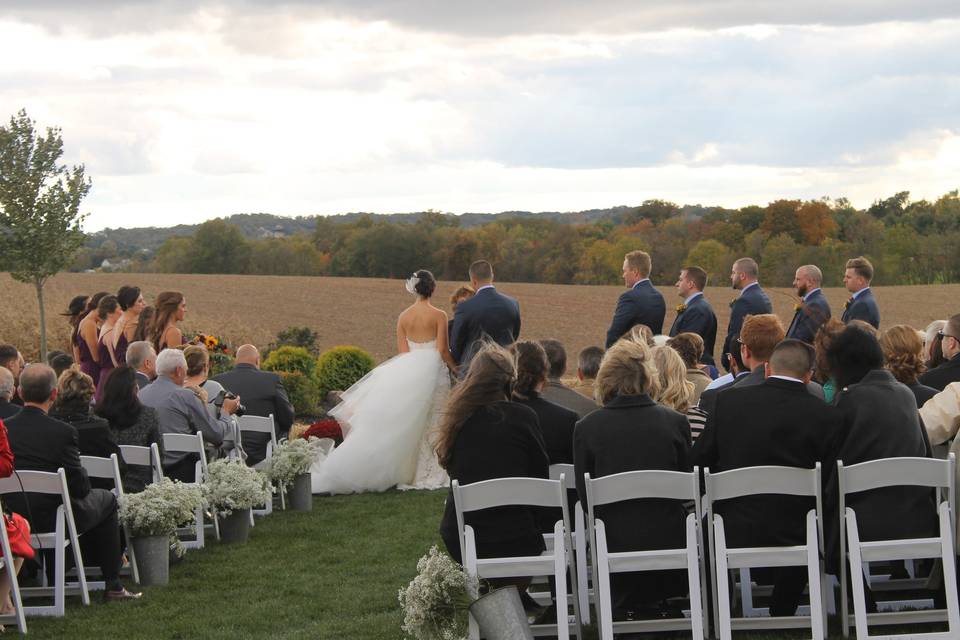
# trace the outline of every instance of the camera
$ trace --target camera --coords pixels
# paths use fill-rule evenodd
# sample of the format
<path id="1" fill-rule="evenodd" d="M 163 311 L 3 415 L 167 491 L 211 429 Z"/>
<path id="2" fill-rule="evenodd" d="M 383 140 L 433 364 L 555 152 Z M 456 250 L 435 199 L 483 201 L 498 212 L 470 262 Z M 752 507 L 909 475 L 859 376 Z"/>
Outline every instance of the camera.
<path id="1" fill-rule="evenodd" d="M 221 390 L 212 403 L 219 409 L 222 409 L 224 401 L 228 399 L 232 400 L 237 398 L 237 395 L 231 392 L 225 390 Z M 240 417 L 246 413 L 245 405 L 239 404 L 233 415 Z"/>

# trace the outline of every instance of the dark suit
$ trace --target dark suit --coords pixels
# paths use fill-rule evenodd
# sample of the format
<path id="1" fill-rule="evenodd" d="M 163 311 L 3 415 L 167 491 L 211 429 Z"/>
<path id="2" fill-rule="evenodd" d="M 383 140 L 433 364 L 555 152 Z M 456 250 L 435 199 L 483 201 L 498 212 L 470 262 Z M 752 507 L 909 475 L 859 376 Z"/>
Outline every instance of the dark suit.
<path id="1" fill-rule="evenodd" d="M 808 295 L 800 305 L 800 309 L 796 311 L 786 333 L 786 338 L 796 339 L 812 345 L 818 329 L 831 318 L 831 310 L 828 302 L 821 290 L 817 289 Z"/>
<path id="2" fill-rule="evenodd" d="M 661 335 L 665 314 L 665 302 L 661 293 L 654 287 L 648 278 L 637 283 L 630 289 L 622 294 L 618 299 L 613 319 L 607 333 L 605 347 L 609 347 L 636 325 L 643 324 L 650 328 L 654 335 Z"/>
<path id="3" fill-rule="evenodd" d="M 824 462 L 826 477 L 824 497 L 827 520 L 826 541 L 829 572 L 838 570 L 839 531 L 837 521 L 837 498 L 836 459 L 848 466 L 871 460 L 893 457 L 929 457 L 931 449 L 926 432 L 921 423 L 914 395 L 906 386 L 896 381 L 887 370 L 869 371 L 859 383 L 851 385 L 838 393 L 835 403 L 842 416 L 842 424 L 829 443 L 830 454 Z M 904 538 L 934 537 L 938 527 L 932 491 L 922 487 L 896 486 L 849 495 L 845 504 L 856 512 L 861 539 L 867 541 Z"/>
<path id="4" fill-rule="evenodd" d="M 459 303 L 455 312 L 450 341 L 450 350 L 453 358 L 461 367 L 461 376 L 465 373 L 474 355 L 484 339 L 489 339 L 502 346 L 510 346 L 520 335 L 521 323 L 519 306 L 516 300 L 498 292 L 492 286 L 482 288 L 472 297 Z"/>
<path id="5" fill-rule="evenodd" d="M 842 316 L 842 322 L 847 323 L 852 320 L 861 320 L 867 322 L 875 328 L 879 328 L 880 322 L 880 314 L 878 306 L 870 288 L 866 288 L 857 297 L 853 297 L 849 300 Z"/>
<path id="6" fill-rule="evenodd" d="M 239 396 L 246 410 L 246 414 L 265 417 L 270 415 L 274 416 L 275 431 L 278 438 L 286 435 L 293 423 L 294 411 L 279 374 L 262 371 L 250 364 L 237 364 L 231 371 L 225 372 L 212 378 L 229 391 Z M 256 464 L 266 457 L 266 444 L 270 437 L 266 434 L 246 432 L 243 437 L 243 446 L 248 455 L 247 463 L 251 465 Z"/>
<path id="7" fill-rule="evenodd" d="M 919 377 L 919 383 L 935 389 L 938 391 L 943 391 L 949 383 L 960 381 L 960 353 L 951 358 L 951 359 L 928 371 Z"/>
<path id="8" fill-rule="evenodd" d="M 549 463 L 534 410 L 517 403 L 501 401 L 479 409 L 464 422 L 454 441 L 447 470 L 450 477 L 465 485 L 496 478 L 523 477 L 548 478 Z M 536 520 L 537 508 L 522 506 L 512 506 L 487 509 L 464 514 L 464 523 L 473 527 L 476 539 L 478 558 L 540 555 L 545 546 Z M 461 555 L 454 499 L 451 491 L 447 499 L 440 527 L 441 536 L 450 555 L 460 563 Z"/>
<path id="9" fill-rule="evenodd" d="M 542 436 L 550 464 L 573 464 L 573 440 L 574 428 L 579 418 L 575 412 L 551 402 L 534 393 L 529 400 L 517 400 L 518 403 L 529 407 L 537 414 L 540 432 Z"/>
<path id="10" fill-rule="evenodd" d="M 709 414 L 705 429 L 694 445 L 692 452 L 692 463 L 713 473 L 754 466 L 775 465 L 810 469 L 825 459 L 827 438 L 840 428 L 840 415 L 837 409 L 812 396 L 802 383 L 768 377 L 762 385 L 738 385 L 718 395 L 714 411 Z M 786 546 L 804 544 L 806 540 L 806 513 L 816 505 L 814 499 L 796 496 L 763 495 L 719 502 L 716 511 L 723 517 L 727 540 L 731 547 Z M 806 568 L 788 567 L 774 571 L 775 590 L 770 615 L 794 615 L 807 579 Z"/>
<path id="11" fill-rule="evenodd" d="M 745 316 L 772 313 L 772 306 L 768 297 L 758 284 L 752 284 L 742 290 L 740 295 L 734 302 L 731 308 L 731 314 L 726 336 L 722 348 L 721 363 L 725 369 L 730 370 L 729 362 L 727 356 L 731 348 L 740 348 L 735 344 L 731 344 L 733 337 L 739 335 Z"/>
<path id="12" fill-rule="evenodd" d="M 65 470 L 72 508 L 78 530 L 81 534 L 82 554 L 97 561 L 109 589 L 119 588 L 118 575 L 121 563 L 121 548 L 116 499 L 111 492 L 103 489 L 91 489 L 88 477 L 79 460 L 78 433 L 74 427 L 50 417 L 37 407 L 27 406 L 18 415 L 6 422 L 10 446 L 14 454 L 16 470 L 34 470 L 55 473 L 61 466 Z M 37 532 L 53 531 L 56 512 L 61 502 L 56 496 L 28 494 L 6 496 L 6 500 L 13 511 L 30 517 L 32 526 Z"/>
<path id="13" fill-rule="evenodd" d="M 139 371 L 135 371 L 135 378 L 138 389 L 142 389 L 149 384 L 150 384 L 151 380 L 147 375 Z"/>
<path id="14" fill-rule="evenodd" d="M 713 355 L 715 347 L 717 328 L 717 318 L 711 306 L 701 293 L 688 302 L 684 311 L 678 313 L 670 329 L 669 336 L 673 337 L 681 333 L 688 332 L 698 334 L 704 340 L 704 350 L 701 362 L 712 365 L 715 363 Z"/>
<path id="15" fill-rule="evenodd" d="M 575 390 L 565 386 L 558 379 L 549 379 L 541 393 L 542 398 L 554 404 L 570 410 L 576 413 L 578 418 L 582 418 L 598 408 L 595 402 Z"/>
<path id="16" fill-rule="evenodd" d="M 691 471 L 689 455 L 691 435 L 689 424 L 685 416 L 655 402 L 646 395 L 616 397 L 577 423 L 574 438 L 575 475 L 579 496 L 586 496 L 584 474 L 589 473 L 593 479 L 623 472 L 641 470 Z M 672 500 L 643 499 L 596 507 L 594 515 L 605 523 L 609 551 L 670 549 L 684 546 L 686 510 L 680 502 Z M 634 573 L 612 575 L 614 607 L 621 608 L 656 601 L 686 592 L 686 580 L 683 572 Z"/>
<path id="17" fill-rule="evenodd" d="M 5 400 L 0 400 L 0 420 L 6 420 L 16 415 L 22 408 L 21 406 Z"/>
<path id="18" fill-rule="evenodd" d="M 730 384 L 704 393 L 701 397 L 699 408 L 709 414 L 715 406 L 716 402 L 716 397 L 721 393 L 730 388 L 761 385 L 765 382 L 766 378 L 764 365 L 759 365 L 748 374 L 739 376 Z M 813 396 L 823 402 L 825 398 L 822 385 L 812 381 L 806 384 L 807 391 Z M 703 399 L 710 394 L 706 401 Z"/>

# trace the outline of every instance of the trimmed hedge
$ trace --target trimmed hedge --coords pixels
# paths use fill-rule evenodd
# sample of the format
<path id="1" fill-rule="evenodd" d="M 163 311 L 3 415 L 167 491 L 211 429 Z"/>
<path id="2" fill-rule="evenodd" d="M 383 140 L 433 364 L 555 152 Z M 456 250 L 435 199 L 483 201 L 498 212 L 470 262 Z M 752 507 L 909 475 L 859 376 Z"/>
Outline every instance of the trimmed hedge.
<path id="1" fill-rule="evenodd" d="M 302 347 L 284 346 L 270 353 L 263 364 L 263 370 L 278 372 L 298 372 L 311 379 L 315 376 L 317 364 L 316 360 L 307 349 Z"/>
<path id="2" fill-rule="evenodd" d="M 314 416 L 319 414 L 318 408 L 321 397 L 316 382 L 299 371 L 278 371 L 289 398 L 294 408 L 296 416 Z"/>
<path id="3" fill-rule="evenodd" d="M 357 347 L 351 346 L 337 346 L 326 351 L 318 358 L 316 376 L 322 398 L 332 391 L 337 390 L 342 391 L 347 389 L 374 368 L 376 363 L 369 353 Z"/>

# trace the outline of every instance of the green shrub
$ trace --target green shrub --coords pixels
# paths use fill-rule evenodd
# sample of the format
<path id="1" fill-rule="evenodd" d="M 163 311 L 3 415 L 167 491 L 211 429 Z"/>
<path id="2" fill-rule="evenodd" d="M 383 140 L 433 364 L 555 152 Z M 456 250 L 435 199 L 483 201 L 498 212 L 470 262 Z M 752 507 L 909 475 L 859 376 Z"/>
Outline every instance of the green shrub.
<path id="1" fill-rule="evenodd" d="M 209 377 L 213 377 L 232 369 L 235 363 L 234 358 L 228 355 L 218 352 L 210 353 L 210 366 Z"/>
<path id="2" fill-rule="evenodd" d="M 278 371 L 292 405 L 297 416 L 316 416 L 319 412 L 318 407 L 321 396 L 316 382 L 300 372 L 295 372 Z"/>
<path id="3" fill-rule="evenodd" d="M 307 349 L 308 352 L 315 357 L 318 355 L 319 351 L 317 346 L 318 334 L 308 327 L 289 327 L 278 332 L 275 347 L 280 348 L 285 346 L 300 347 Z"/>
<path id="4" fill-rule="evenodd" d="M 283 372 L 298 372 L 309 378 L 313 378 L 316 372 L 317 362 L 307 349 L 300 347 L 285 346 L 273 351 L 263 363 L 263 369 L 268 371 Z"/>
<path id="5" fill-rule="evenodd" d="M 345 390 L 374 368 L 375 362 L 372 356 L 367 352 L 357 347 L 349 346 L 338 346 L 325 351 L 317 360 L 317 379 L 322 397 L 334 390 Z"/>

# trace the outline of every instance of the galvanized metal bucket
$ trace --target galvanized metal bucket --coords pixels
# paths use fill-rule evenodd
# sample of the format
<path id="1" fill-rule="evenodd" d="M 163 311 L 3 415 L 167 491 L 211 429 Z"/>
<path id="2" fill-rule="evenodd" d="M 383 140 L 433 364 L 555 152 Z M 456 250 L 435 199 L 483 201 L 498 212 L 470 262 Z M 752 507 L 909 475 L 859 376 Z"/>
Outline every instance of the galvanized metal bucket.
<path id="1" fill-rule="evenodd" d="M 482 596 L 470 606 L 470 612 L 476 621 L 481 631 L 481 635 L 489 640 L 533 640 L 533 636 L 527 621 L 527 617 L 516 586 L 510 586 L 493 590 Z"/>

